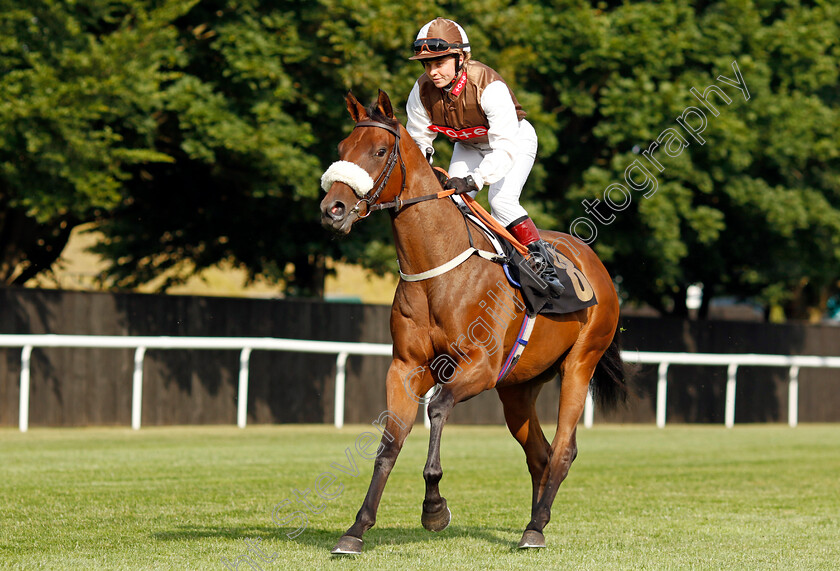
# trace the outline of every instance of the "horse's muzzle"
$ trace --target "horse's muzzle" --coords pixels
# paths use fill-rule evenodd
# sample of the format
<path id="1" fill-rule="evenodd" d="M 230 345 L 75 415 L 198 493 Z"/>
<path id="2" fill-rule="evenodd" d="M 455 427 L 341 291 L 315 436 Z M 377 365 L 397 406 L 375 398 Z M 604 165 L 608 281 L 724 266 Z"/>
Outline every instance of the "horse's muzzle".
<path id="1" fill-rule="evenodd" d="M 346 204 L 342 201 L 328 197 L 321 202 L 321 224 L 339 234 L 348 234 L 354 221 L 358 217 L 356 213 L 348 209 Z"/>

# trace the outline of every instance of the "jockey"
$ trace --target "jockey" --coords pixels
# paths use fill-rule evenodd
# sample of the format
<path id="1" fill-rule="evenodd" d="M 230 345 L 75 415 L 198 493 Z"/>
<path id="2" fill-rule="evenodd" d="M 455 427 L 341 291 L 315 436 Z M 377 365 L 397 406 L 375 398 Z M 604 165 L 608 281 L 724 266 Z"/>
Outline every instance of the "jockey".
<path id="1" fill-rule="evenodd" d="M 434 153 L 432 143 L 438 132 L 446 135 L 454 144 L 446 187 L 461 192 L 469 190 L 472 197 L 485 185 L 489 185 L 488 197 L 492 214 L 523 245 L 531 252 L 530 265 L 548 285 L 552 295 L 559 295 L 564 289 L 550 260 L 545 241 L 541 240 L 534 223 L 519 202 L 521 192 L 535 160 L 537 148 L 537 135 L 511 90 L 493 69 L 470 58 L 470 44 L 462 27 L 455 22 L 444 18 L 436 18 L 422 27 L 413 45 L 415 55 L 408 59 L 421 61 L 426 71 L 415 83 L 407 101 L 407 131 L 429 159 Z"/>

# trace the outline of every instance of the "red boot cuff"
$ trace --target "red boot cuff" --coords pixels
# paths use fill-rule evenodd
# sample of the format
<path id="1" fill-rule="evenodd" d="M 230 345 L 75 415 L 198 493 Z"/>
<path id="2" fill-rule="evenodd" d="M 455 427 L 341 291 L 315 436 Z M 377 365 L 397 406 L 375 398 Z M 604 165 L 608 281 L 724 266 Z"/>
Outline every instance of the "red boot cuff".
<path id="1" fill-rule="evenodd" d="M 513 235 L 522 245 L 526 246 L 539 240 L 540 238 L 537 228 L 531 218 L 526 218 L 525 220 L 508 228 Z"/>

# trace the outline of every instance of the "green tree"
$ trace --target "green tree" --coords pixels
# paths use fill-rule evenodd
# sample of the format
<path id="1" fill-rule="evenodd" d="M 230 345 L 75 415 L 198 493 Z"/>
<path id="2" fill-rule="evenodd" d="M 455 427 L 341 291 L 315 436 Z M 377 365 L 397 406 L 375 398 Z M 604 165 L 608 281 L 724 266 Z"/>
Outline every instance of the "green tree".
<path id="1" fill-rule="evenodd" d="M 397 270 L 386 217 L 375 217 L 359 227 L 352 240 L 338 241 L 323 230 L 319 221 L 319 177 L 328 164 L 336 159 L 335 146 L 350 130 L 342 99 L 349 88 L 368 98 L 380 88 L 403 91 L 408 78 L 399 49 L 415 20 L 402 5 L 384 6 L 381 2 L 303 1 L 271 2 L 218 0 L 200 2 L 175 23 L 178 29 L 176 79 L 164 86 L 158 97 L 156 149 L 173 158 L 172 164 L 138 165 L 126 186 L 129 196 L 98 225 L 108 237 L 97 249 L 113 262 L 107 273 L 117 287 L 133 287 L 168 271 L 164 288 L 189 276 L 192 272 L 229 259 L 250 273 L 283 282 L 290 295 L 322 295 L 327 258 L 363 261 L 367 266 L 383 271 Z M 406 29 L 394 34 L 393 22 L 404 21 Z M 390 68 L 402 71 L 392 76 Z"/>
<path id="2" fill-rule="evenodd" d="M 167 44 L 175 35 L 165 24 L 189 6 L 181 1 L 161 2 L 154 8 L 101 1 L 81 5 L 48 0 L 21 2 L 2 0 L 0 4 L 0 280 L 5 284 L 21 284 L 50 266 L 61 252 L 74 226 L 114 207 L 124 196 L 124 184 L 132 165 L 171 161 L 170 157 L 155 150 L 152 144 L 156 126 L 151 114 L 160 85 L 167 77 L 160 67 L 170 56 Z"/>
<path id="3" fill-rule="evenodd" d="M 838 158 L 838 77 L 840 10 L 831 0 L 751 0 L 627 2 L 571 0 L 472 0 L 422 3 L 373 0 L 202 0 L 187 4 L 140 1 L 113 4 L 104 0 L 84 5 L 42 1 L 23 8 L 6 1 L 2 18 L 2 165 L 3 258 L 7 284 L 46 267 L 61 247 L 49 242 L 79 221 L 96 219 L 107 238 L 98 248 L 112 262 L 106 277 L 116 287 L 133 287 L 168 271 L 169 284 L 222 260 L 232 260 L 252 273 L 284 282 L 289 294 L 320 295 L 328 257 L 386 271 L 396 270 L 387 216 L 372 216 L 339 242 L 325 233 L 318 223 L 319 175 L 336 157 L 335 146 L 351 129 L 342 101 L 347 89 L 366 101 L 384 88 L 400 111 L 421 68 L 408 60 L 410 42 L 420 25 L 438 15 L 454 18 L 467 28 L 476 58 L 496 68 L 516 91 L 540 137 L 539 158 L 522 198 L 540 226 L 565 229 L 577 218 L 593 216 L 581 202 L 600 199 L 602 216 L 616 215 L 610 224 L 598 222 L 594 247 L 622 282 L 622 296 L 668 313 L 683 314 L 687 286 L 704 283 L 704 313 L 712 296 L 751 297 L 797 318 L 822 309 L 840 279 L 840 162 Z M 691 106 L 703 107 L 691 93 L 716 83 L 728 96 L 717 117 L 708 112 L 702 145 L 682 129 L 688 147 L 676 158 L 654 151 L 663 168 L 651 197 L 634 190 L 625 209 L 612 212 L 604 203 L 604 191 L 613 183 L 624 183 L 624 173 Z M 29 245 L 9 247 L 13 215 L 28 222 Z M 719 75 L 732 78 L 735 60 L 751 97 L 717 80 Z M 450 145 L 439 140 L 439 162 L 445 162 Z M 52 252 L 38 263 L 38 247 Z"/>
<path id="4" fill-rule="evenodd" d="M 309 149 L 317 142 L 311 125 L 299 117 L 307 113 L 307 97 L 288 68 L 305 65 L 310 56 L 299 36 L 299 26 L 294 13 L 262 8 L 255 2 L 200 2 L 175 22 L 178 34 L 171 48 L 179 55 L 171 69 L 174 79 L 163 86 L 157 97 L 155 148 L 173 159 L 171 163 L 136 166 L 126 186 L 129 196 L 99 224 L 107 238 L 97 249 L 112 261 L 107 273 L 117 287 L 133 287 L 166 273 L 164 288 L 223 260 L 232 260 L 252 273 L 289 281 L 290 289 L 317 294 L 323 281 L 323 256 L 330 251 L 328 238 L 316 231 L 320 161 Z"/>
<path id="5" fill-rule="evenodd" d="M 717 82 L 733 101 L 729 105 L 717 101 L 719 117 L 706 110 L 708 122 L 701 144 L 682 131 L 690 146 L 676 159 L 657 152 L 665 171 L 655 172 L 659 188 L 649 200 L 632 190 L 632 203 L 618 213 L 601 204 L 602 215 L 616 215 L 612 224 L 599 224 L 595 247 L 615 274 L 620 275 L 625 297 L 649 304 L 664 313 L 685 314 L 685 291 L 691 283 L 704 283 L 704 314 L 712 296 L 729 295 L 757 298 L 768 306 L 788 304 L 788 315 L 802 318 L 804 306 L 820 310 L 840 277 L 840 164 L 838 160 L 838 67 L 840 10 L 834 2 L 667 1 L 592 6 L 580 1 L 520 3 L 520 17 L 511 28 L 521 31 L 522 37 L 504 36 L 513 45 L 526 45 L 535 52 L 525 85 L 543 94 L 543 108 L 555 114 L 556 149 L 540 156 L 548 174 L 543 188 L 536 190 L 549 212 L 562 224 L 587 215 L 581 201 L 604 200 L 604 192 L 612 183 L 624 183 L 624 171 L 678 118 L 689 105 L 704 108 L 690 92 Z M 751 95 L 747 102 L 738 90 L 715 80 L 720 75 L 733 78 L 732 61 L 737 61 Z"/>

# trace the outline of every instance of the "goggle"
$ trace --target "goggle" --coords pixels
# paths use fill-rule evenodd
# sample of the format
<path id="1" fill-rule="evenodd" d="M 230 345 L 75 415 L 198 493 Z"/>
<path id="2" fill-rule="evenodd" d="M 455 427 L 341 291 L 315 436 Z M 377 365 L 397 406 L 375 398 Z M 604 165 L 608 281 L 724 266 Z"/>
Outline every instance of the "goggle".
<path id="1" fill-rule="evenodd" d="M 435 53 L 440 53 L 445 52 L 451 49 L 456 49 L 469 47 L 470 43 L 451 43 L 439 38 L 423 38 L 425 39 L 416 40 L 413 45 L 414 51 L 417 56 L 424 52 Z"/>

